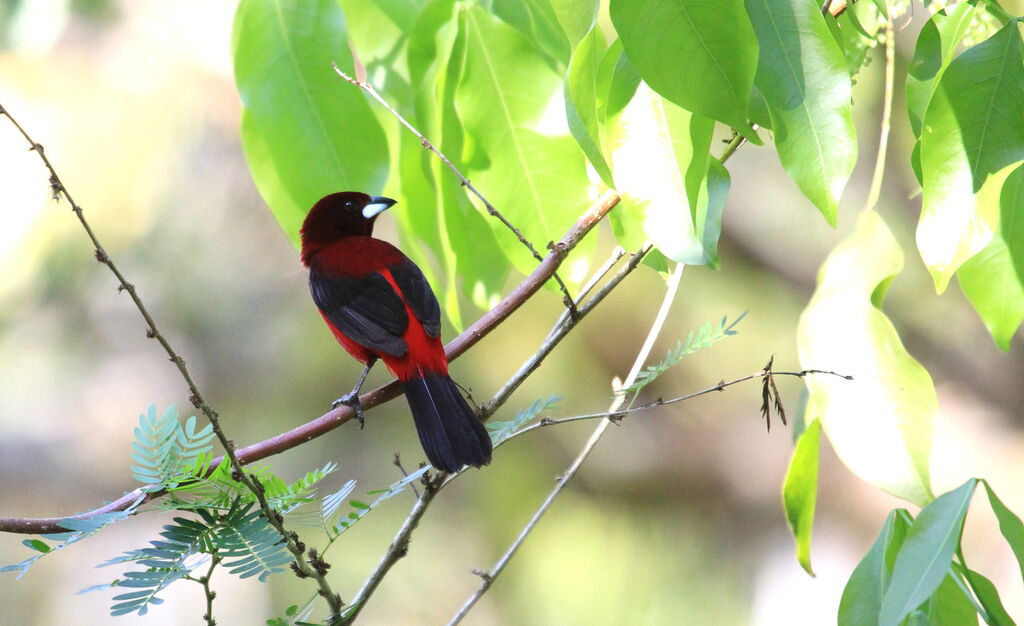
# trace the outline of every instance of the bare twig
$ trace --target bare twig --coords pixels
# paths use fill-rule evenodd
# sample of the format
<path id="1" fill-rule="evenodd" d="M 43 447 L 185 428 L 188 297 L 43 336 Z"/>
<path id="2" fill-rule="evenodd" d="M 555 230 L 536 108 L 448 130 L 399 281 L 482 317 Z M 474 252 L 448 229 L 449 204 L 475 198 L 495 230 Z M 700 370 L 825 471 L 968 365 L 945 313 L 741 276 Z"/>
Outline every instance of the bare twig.
<path id="1" fill-rule="evenodd" d="M 614 422 L 618 422 L 631 413 L 640 412 L 689 400 L 716 392 L 720 392 L 729 387 L 755 379 L 763 379 L 769 375 L 778 376 L 804 377 L 815 374 L 836 376 L 848 380 L 853 380 L 852 376 L 845 375 L 830 371 L 813 369 L 798 371 L 773 371 L 763 370 L 728 381 L 721 381 L 715 385 L 695 392 L 668 399 L 658 399 L 641 405 L 619 410 L 577 415 L 561 418 L 546 418 L 517 430 L 500 441 L 497 446 L 502 445 L 512 439 L 541 428 L 575 422 L 605 418 L 609 418 Z"/>
<path id="2" fill-rule="evenodd" d="M 398 112 L 395 108 L 391 106 L 369 82 L 358 80 L 352 77 L 339 68 L 337 64 L 332 62 L 333 69 L 341 78 L 363 90 L 385 108 L 404 126 L 417 137 L 423 147 L 436 154 L 439 158 L 460 181 L 462 185 L 480 200 L 484 205 L 489 214 L 497 219 L 516 236 L 520 243 L 524 245 L 538 262 L 542 262 L 543 258 L 529 240 L 525 238 L 521 231 L 499 212 L 483 195 L 437 147 Z M 574 301 L 566 285 L 556 271 L 551 277 L 556 281 L 563 295 L 563 302 L 574 318 L 577 313 Z"/>
<path id="3" fill-rule="evenodd" d="M 541 518 L 564 488 L 573 478 L 583 463 L 589 456 L 612 422 L 611 418 L 606 418 L 601 421 L 584 446 L 548 495 L 509 547 L 490 570 L 481 576 L 481 584 L 477 589 L 464 603 L 449 622 L 449 626 L 458 624 L 492 585 L 522 544 L 539 522 Z M 654 343 L 664 324 L 680 283 L 684 267 L 683 263 L 678 263 L 670 276 L 663 301 L 646 339 L 623 386 L 627 387 L 633 384 L 647 360 Z M 626 398 L 623 393 L 614 398 L 608 412 L 613 414 L 617 412 Z"/>
<path id="4" fill-rule="evenodd" d="M 236 456 L 233 442 L 229 440 L 221 427 L 217 413 L 204 399 L 187 368 L 184 360 L 173 348 L 161 332 L 138 294 L 133 284 L 129 283 L 105 250 L 84 215 L 83 209 L 74 200 L 45 153 L 43 146 L 34 140 L 4 107 L 0 106 L 0 111 L 8 118 L 38 155 L 50 173 L 49 182 L 54 196 L 63 195 L 76 215 L 94 246 L 96 259 L 107 266 L 119 282 L 119 291 L 126 291 L 148 326 L 146 336 L 157 339 L 186 382 L 191 403 L 207 417 L 217 438 L 223 447 L 233 470 L 232 476 L 254 494 L 265 518 L 284 539 L 287 548 L 295 558 L 294 566 L 300 576 L 312 578 L 317 582 L 321 594 L 328 602 L 332 615 L 340 614 L 343 603 L 338 595 L 333 592 L 324 576 L 304 561 L 303 556 L 305 549 L 295 534 L 284 527 L 282 516 L 272 508 L 265 497 L 263 486 L 255 476 L 245 474 L 243 466 Z"/>
<path id="5" fill-rule="evenodd" d="M 590 207 L 552 248 L 542 263 L 498 304 L 447 345 L 446 351 L 449 361 L 456 359 L 506 319 L 541 288 L 575 246 L 620 200 L 617 193 L 609 191 Z M 331 431 L 353 418 L 353 410 L 344 404 L 337 408 L 303 425 L 260 442 L 237 450 L 236 455 L 241 464 L 248 464 L 288 450 Z M 145 494 L 140 490 L 135 490 L 103 506 L 88 512 L 72 516 L 43 518 L 0 518 L 0 532 L 35 534 L 65 532 L 59 522 L 67 517 L 74 519 L 87 519 L 100 514 L 123 510 L 143 496 L 147 501 L 163 494 L 157 493 Z M 364 411 L 401 395 L 401 386 L 396 380 L 360 396 Z M 223 460 L 223 456 L 211 462 L 210 471 L 214 470 Z"/>
<path id="6" fill-rule="evenodd" d="M 409 476 L 408 472 L 405 469 L 401 461 L 400 455 L 396 452 L 393 459 L 393 463 L 399 470 L 405 479 Z M 419 492 L 415 485 L 416 484 L 409 484 L 413 492 L 414 496 L 418 499 L 420 496 Z"/>
<path id="7" fill-rule="evenodd" d="M 350 607 L 338 624 L 342 626 L 352 623 L 361 611 L 369 598 L 374 592 L 393 565 L 407 554 L 409 542 L 413 532 L 422 518 L 431 502 L 443 486 L 447 484 L 455 476 L 449 477 L 442 473 L 431 480 L 424 480 L 424 491 L 415 504 L 379 563 L 352 600 Z"/>
<path id="8" fill-rule="evenodd" d="M 582 299 L 577 303 L 579 314 L 575 319 L 566 312 L 562 315 L 538 350 L 526 360 L 520 368 L 499 390 L 492 399 L 481 407 L 479 412 L 481 419 L 486 421 L 497 409 L 501 407 L 530 374 L 538 368 L 547 356 L 576 325 L 584 317 L 598 305 L 627 276 L 635 269 L 652 247 L 648 244 L 631 256 L 628 262 L 591 298 L 584 303 Z M 614 266 L 625 253 L 618 248 L 608 260 L 595 273 L 593 278 L 581 293 L 586 295 Z"/>

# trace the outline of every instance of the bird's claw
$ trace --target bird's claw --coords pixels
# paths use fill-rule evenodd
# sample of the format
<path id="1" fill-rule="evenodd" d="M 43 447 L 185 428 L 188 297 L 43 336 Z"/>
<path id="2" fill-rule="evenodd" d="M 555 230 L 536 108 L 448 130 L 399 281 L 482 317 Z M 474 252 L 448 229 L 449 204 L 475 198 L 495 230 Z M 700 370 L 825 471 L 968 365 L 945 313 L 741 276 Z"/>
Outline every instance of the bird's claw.
<path id="1" fill-rule="evenodd" d="M 336 409 L 338 406 L 345 405 L 351 407 L 355 413 L 355 417 L 359 425 L 359 429 L 363 429 L 365 425 L 365 417 L 358 394 L 351 392 L 335 400 L 332 404 L 332 409 Z"/>

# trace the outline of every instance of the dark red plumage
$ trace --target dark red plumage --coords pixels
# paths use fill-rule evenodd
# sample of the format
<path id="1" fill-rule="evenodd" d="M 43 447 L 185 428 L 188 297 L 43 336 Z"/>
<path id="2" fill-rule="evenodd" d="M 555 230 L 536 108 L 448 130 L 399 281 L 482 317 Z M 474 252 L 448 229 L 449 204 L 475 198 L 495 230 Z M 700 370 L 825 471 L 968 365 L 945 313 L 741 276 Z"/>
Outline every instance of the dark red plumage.
<path id="1" fill-rule="evenodd" d="M 437 299 L 419 268 L 393 245 L 371 236 L 376 215 L 396 202 L 356 192 L 340 192 L 323 197 L 309 212 L 302 227 L 302 261 L 310 270 L 310 288 L 314 301 L 338 342 L 358 360 L 370 366 L 378 357 L 403 384 L 423 448 L 433 466 L 449 473 L 468 465 L 477 467 L 490 463 L 492 447 L 486 430 L 448 375 L 448 365 L 440 335 L 440 309 Z"/>

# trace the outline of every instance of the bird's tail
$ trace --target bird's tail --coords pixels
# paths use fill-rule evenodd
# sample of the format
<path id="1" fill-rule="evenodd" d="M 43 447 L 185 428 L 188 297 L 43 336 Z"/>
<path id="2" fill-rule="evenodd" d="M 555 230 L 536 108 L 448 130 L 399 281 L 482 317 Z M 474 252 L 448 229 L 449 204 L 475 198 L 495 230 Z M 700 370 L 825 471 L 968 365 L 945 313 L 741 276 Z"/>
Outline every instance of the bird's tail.
<path id="1" fill-rule="evenodd" d="M 491 462 L 492 444 L 486 429 L 476 414 L 460 394 L 451 378 L 443 374 L 425 374 L 427 375 L 403 381 L 405 392 L 416 426 L 422 447 L 434 468 L 450 473 L 456 472 L 464 465 L 479 467 Z"/>

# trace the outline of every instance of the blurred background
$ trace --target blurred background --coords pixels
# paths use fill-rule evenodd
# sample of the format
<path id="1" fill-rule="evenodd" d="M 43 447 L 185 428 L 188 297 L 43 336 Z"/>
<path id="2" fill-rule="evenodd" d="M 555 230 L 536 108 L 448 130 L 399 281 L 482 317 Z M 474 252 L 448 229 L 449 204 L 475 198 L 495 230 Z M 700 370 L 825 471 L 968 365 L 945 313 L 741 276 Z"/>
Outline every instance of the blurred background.
<path id="1" fill-rule="evenodd" d="M 336 345 L 311 303 L 298 257 L 252 185 L 238 139 L 240 106 L 231 75 L 230 38 L 234 2 L 227 0 L 1 0 L 0 5 L 0 102 L 40 141 L 110 253 L 136 287 L 237 443 L 250 444 L 319 416 L 351 383 L 361 367 Z M 811 578 L 798 567 L 778 496 L 792 444 L 788 428 L 765 429 L 756 382 L 692 401 L 632 416 L 609 434 L 466 624 L 823 624 L 833 622 L 845 580 L 871 545 L 889 509 L 905 505 L 851 476 L 824 444 Z M 0 516 L 59 516 L 93 508 L 135 487 L 128 471 L 132 428 L 149 405 L 191 410 L 183 383 L 107 269 L 97 264 L 87 238 L 66 205 L 52 201 L 44 168 L 5 119 L 0 124 Z M 645 398 L 673 397 L 759 370 L 774 355 L 777 369 L 796 369 L 795 328 L 825 254 L 850 231 L 866 194 L 877 141 L 878 110 L 855 106 L 862 155 L 834 231 L 802 197 L 769 149 L 744 145 L 728 164 L 734 182 L 725 211 L 719 272 L 690 267 L 652 361 L 703 322 L 750 311 L 734 337 L 686 360 L 645 392 Z M 898 105 L 880 212 L 899 237 L 908 265 L 894 281 L 885 308 L 909 350 L 934 376 L 941 408 L 932 465 L 937 494 L 973 476 L 988 478 L 1010 508 L 1024 515 L 1024 361 L 1018 338 L 1010 354 L 1000 353 L 956 285 L 939 298 L 912 244 L 920 197 L 906 157 L 912 140 Z M 365 623 L 428 624 L 445 622 L 480 581 L 469 570 L 490 567 L 534 511 L 596 423 L 588 422 L 541 430 L 503 447 L 487 470 L 471 472 L 439 498 L 415 535 L 412 546 L 363 613 Z M 204 610 L 200 587 L 179 581 L 147 617 L 111 618 L 109 591 L 77 596 L 74 592 L 122 573 L 92 566 L 155 537 L 165 517 L 151 513 L 129 520 L 37 563 L 21 580 L 2 574 L 0 622 L 14 624 L 197 624 Z M 661 300 L 664 278 L 643 267 L 570 336 L 495 419 L 553 393 L 564 397 L 553 417 L 601 410 L 611 401 L 611 378 L 626 375 Z M 363 431 L 350 424 L 268 462 L 288 480 L 333 460 L 340 469 L 323 484 L 325 493 L 355 478 L 357 494 L 386 486 L 399 477 L 392 455 L 414 468 L 422 455 L 403 401 L 373 410 Z M 562 309 L 557 294 L 546 290 L 452 367 L 453 375 L 480 400 L 487 399 L 538 345 Z M 348 600 L 378 560 L 413 502 L 405 493 L 382 506 L 329 551 L 332 585 Z M 257 624 L 306 599 L 313 587 L 286 574 L 262 583 L 216 576 L 218 620 L 224 624 Z M 1024 616 L 1024 591 L 1017 565 L 982 502 L 969 515 L 965 539 L 970 565 L 994 580 L 1011 615 Z M 879 102 L 882 65 L 878 50 L 855 84 L 855 101 Z M 898 40 L 899 67 L 904 67 L 926 10 L 918 4 Z M 28 557 L 19 535 L 0 535 L 0 565 Z M 791 413 L 796 413 L 801 384 L 786 379 L 779 384 Z M 602 224 L 596 260 L 614 245 Z M 393 222 L 383 217 L 378 235 L 396 241 Z M 369 383 L 388 380 L 380 367 Z"/>

